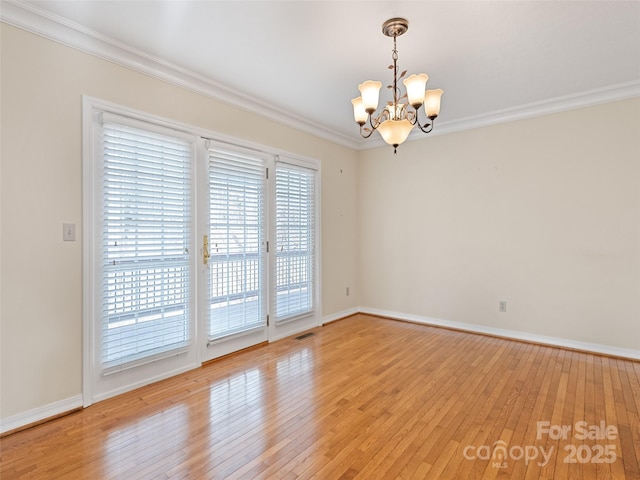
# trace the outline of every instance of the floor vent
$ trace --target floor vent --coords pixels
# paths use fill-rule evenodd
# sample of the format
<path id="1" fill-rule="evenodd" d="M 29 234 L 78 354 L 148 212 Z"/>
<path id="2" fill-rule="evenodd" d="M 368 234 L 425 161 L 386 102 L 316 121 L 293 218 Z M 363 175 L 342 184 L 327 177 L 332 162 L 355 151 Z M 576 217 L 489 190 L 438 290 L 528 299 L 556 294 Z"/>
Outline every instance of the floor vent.
<path id="1" fill-rule="evenodd" d="M 296 340 L 300 340 L 304 339 L 308 337 L 314 336 L 316 334 L 313 332 L 309 332 L 307 333 L 306 333 L 297 337 L 295 337 Z"/>

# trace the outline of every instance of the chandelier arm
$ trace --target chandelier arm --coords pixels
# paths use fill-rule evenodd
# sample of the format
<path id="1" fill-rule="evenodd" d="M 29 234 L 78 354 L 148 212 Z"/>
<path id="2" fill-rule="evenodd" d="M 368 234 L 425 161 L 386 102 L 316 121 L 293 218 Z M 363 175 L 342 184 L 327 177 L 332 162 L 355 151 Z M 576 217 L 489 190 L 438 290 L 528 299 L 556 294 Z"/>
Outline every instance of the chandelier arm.
<path id="1" fill-rule="evenodd" d="M 431 124 L 426 124 L 426 122 L 423 128 L 423 126 L 419 120 L 419 109 L 415 109 L 414 111 L 415 113 L 414 118 L 412 122 L 413 124 L 418 126 L 420 130 L 424 133 L 429 133 L 433 130 L 434 124 L 434 119 L 436 118 L 427 117 L 431 120 Z"/>
<path id="2" fill-rule="evenodd" d="M 375 128 L 369 130 L 368 134 L 362 133 L 364 132 L 363 127 L 363 125 L 360 125 L 360 134 L 364 139 L 368 139 L 373 133 L 375 130 Z"/>
<path id="3" fill-rule="evenodd" d="M 378 127 L 380 123 L 376 117 L 376 123 L 374 126 L 373 119 L 373 114 L 370 114 L 369 117 L 369 124 L 371 127 L 372 131 L 374 131 Z"/>
<path id="4" fill-rule="evenodd" d="M 388 116 L 386 110 L 384 110 L 381 114 L 377 115 L 374 120 L 373 114 L 369 116 L 369 123 L 372 129 L 376 130 L 384 120 L 388 118 Z"/>
<path id="5" fill-rule="evenodd" d="M 419 123 L 421 122 L 416 122 L 416 124 L 423 133 L 430 133 L 433 129 L 434 125 L 434 121 L 432 120 L 430 124 L 425 124 L 426 129 Z"/>

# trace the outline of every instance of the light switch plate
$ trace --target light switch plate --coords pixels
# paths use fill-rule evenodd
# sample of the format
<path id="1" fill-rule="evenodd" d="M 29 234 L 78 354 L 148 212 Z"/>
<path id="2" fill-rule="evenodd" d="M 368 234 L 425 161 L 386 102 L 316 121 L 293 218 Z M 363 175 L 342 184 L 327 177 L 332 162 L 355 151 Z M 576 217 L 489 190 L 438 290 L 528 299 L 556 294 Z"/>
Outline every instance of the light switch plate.
<path id="1" fill-rule="evenodd" d="M 72 223 L 64 223 L 63 226 L 63 241 L 75 241 L 76 225 Z"/>

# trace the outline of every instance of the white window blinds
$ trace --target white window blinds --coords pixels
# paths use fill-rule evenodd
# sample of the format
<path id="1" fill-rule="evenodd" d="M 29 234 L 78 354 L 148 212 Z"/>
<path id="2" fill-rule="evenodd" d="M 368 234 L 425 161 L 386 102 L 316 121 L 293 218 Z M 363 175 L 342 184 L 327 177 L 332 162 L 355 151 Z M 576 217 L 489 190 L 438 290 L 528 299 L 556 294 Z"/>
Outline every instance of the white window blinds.
<path id="1" fill-rule="evenodd" d="M 101 357 L 104 370 L 119 369 L 124 364 L 166 354 L 186 347 L 191 339 L 189 325 L 192 285 L 189 261 L 189 248 L 191 244 L 191 172 L 192 145 L 185 139 L 113 122 L 105 118 L 102 130 L 103 145 L 102 220 L 102 348 Z"/>
<path id="2" fill-rule="evenodd" d="M 208 327 L 210 339 L 219 338 L 261 327 L 266 324 L 264 285 L 265 265 L 265 159 L 253 152 L 209 142 L 209 251 L 209 316 Z"/>
<path id="3" fill-rule="evenodd" d="M 315 249 L 315 171 L 305 168 L 278 162 L 276 166 L 275 191 L 276 242 L 275 249 L 275 292 L 276 322 L 291 319 L 299 316 L 314 313 Z"/>

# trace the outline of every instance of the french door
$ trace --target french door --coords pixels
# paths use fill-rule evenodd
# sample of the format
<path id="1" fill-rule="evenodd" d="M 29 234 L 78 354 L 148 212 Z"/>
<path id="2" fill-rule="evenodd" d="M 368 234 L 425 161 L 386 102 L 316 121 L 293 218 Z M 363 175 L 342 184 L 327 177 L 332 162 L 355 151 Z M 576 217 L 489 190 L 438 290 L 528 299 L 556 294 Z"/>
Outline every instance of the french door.
<path id="1" fill-rule="evenodd" d="M 266 214 L 268 210 L 267 199 L 267 172 L 269 156 L 259 152 L 227 144 L 206 140 L 203 156 L 205 171 L 200 177 L 204 180 L 201 187 L 201 259 L 199 263 L 201 284 L 200 330 L 206 333 L 206 341 L 201 344 L 201 356 L 203 361 L 233 352 L 268 340 L 267 303 L 268 299 L 267 252 L 268 247 Z"/>
<path id="2" fill-rule="evenodd" d="M 272 341 L 320 324 L 320 273 L 319 268 L 318 164 L 311 160 L 287 158 L 255 149 L 201 138 L 187 127 L 86 97 L 84 101 L 84 183 L 83 388 L 85 405 L 199 366 L 205 361 L 266 341 Z"/>
<path id="3" fill-rule="evenodd" d="M 319 324 L 319 272 L 316 246 L 318 242 L 317 175 L 314 163 L 297 159 L 280 157 L 237 146 L 208 140 L 205 144 L 206 173 L 199 177 L 205 179 L 201 188 L 202 241 L 200 266 L 201 292 L 200 330 L 207 333 L 207 341 L 202 344 L 201 357 L 204 361 L 264 342 L 277 339 Z"/>

